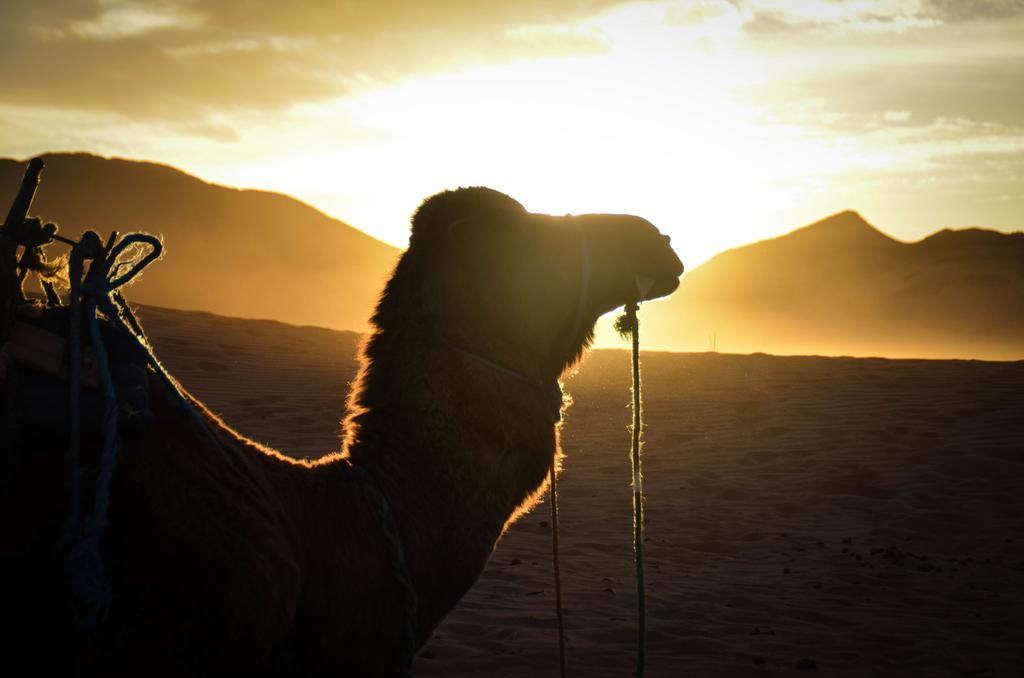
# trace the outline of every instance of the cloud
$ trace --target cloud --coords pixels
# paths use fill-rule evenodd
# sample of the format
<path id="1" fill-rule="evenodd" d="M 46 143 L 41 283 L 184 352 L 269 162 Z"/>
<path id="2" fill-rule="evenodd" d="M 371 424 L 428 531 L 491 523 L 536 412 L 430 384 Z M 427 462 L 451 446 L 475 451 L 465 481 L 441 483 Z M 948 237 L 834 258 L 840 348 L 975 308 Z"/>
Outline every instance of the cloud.
<path id="1" fill-rule="evenodd" d="M 762 102 L 769 101 L 778 107 L 776 114 L 797 102 L 818 101 L 823 112 L 863 119 L 897 111 L 913 111 L 912 122 L 923 126 L 941 118 L 952 118 L 1024 128 L 1024 58 L 1024 47 L 1018 59 L 980 58 L 973 61 L 957 59 L 956 53 L 936 57 L 931 63 L 912 60 L 905 63 L 867 64 L 842 72 L 812 74 L 786 82 L 771 82 L 752 95 Z M 889 122 L 908 122 L 891 118 Z"/>
<path id="2" fill-rule="evenodd" d="M 890 110 L 885 112 L 882 117 L 887 122 L 905 122 L 909 121 L 912 115 L 912 111 L 907 110 L 895 111 Z"/>
<path id="3" fill-rule="evenodd" d="M 853 2 L 837 0 L 735 0 L 735 5 L 747 18 L 742 28 L 748 36 L 767 39 L 800 35 L 827 38 L 856 33 L 904 33 L 910 30 L 930 28 L 946 23 L 995 21 L 1024 15 L 1024 0 L 860 0 Z"/>
<path id="4" fill-rule="evenodd" d="M 495 2 L 392 0 L 385 2 L 344 2 L 317 0 L 235 2 L 231 0 L 52 0 L 4 0 L 5 21 L 0 26 L 0 58 L 8 67 L 0 70 L 0 101 L 8 105 L 74 108 L 154 119 L 201 117 L 213 111 L 275 110 L 299 103 L 336 97 L 369 84 L 391 82 L 468 63 L 603 50 L 599 37 L 567 29 L 580 20 L 600 13 L 624 0 L 527 0 Z"/>
<path id="5" fill-rule="evenodd" d="M 776 116 L 786 117 L 786 109 L 797 115 L 801 104 L 811 101 L 849 132 L 851 125 L 877 121 L 888 111 L 913 111 L 909 121 L 888 120 L 884 122 L 927 125 L 940 118 L 959 118 L 1011 127 L 1024 127 L 1024 16 L 993 18 L 995 10 L 974 9 L 971 20 L 941 20 L 932 5 L 900 3 L 910 18 L 928 17 L 934 24 L 909 29 L 898 35 L 864 30 L 826 35 L 810 24 L 803 25 L 792 15 L 757 15 L 744 28 L 748 35 L 747 48 L 760 55 L 760 64 L 771 75 L 741 96 L 753 105 L 768 105 Z M 876 3 L 845 3 L 876 15 L 882 8 Z"/>
<path id="6" fill-rule="evenodd" d="M 1002 19 L 1024 15 L 1024 0 L 927 0 L 926 5 L 927 11 L 946 22 Z"/>
<path id="7" fill-rule="evenodd" d="M 116 40 L 144 35 L 163 30 L 184 30 L 198 28 L 203 22 L 202 15 L 185 7 L 181 7 L 166 3 L 150 5 L 122 0 L 113 0 L 102 5 L 97 16 L 88 20 L 74 20 L 68 23 L 66 28 L 50 29 L 51 33 L 47 37 L 45 27 L 43 31 L 44 37 L 61 38 L 68 34 L 86 39 L 101 40 Z"/>
<path id="8" fill-rule="evenodd" d="M 842 2 L 831 0 L 820 0 L 816 2 L 771 2 L 767 0 L 746 0 L 744 6 L 747 19 L 742 28 L 748 36 L 761 39 L 792 38 L 799 36 L 823 39 L 833 39 L 847 35 L 904 33 L 909 30 L 932 27 L 941 23 L 940 19 L 925 11 L 918 3 L 881 0 L 858 2 Z"/>

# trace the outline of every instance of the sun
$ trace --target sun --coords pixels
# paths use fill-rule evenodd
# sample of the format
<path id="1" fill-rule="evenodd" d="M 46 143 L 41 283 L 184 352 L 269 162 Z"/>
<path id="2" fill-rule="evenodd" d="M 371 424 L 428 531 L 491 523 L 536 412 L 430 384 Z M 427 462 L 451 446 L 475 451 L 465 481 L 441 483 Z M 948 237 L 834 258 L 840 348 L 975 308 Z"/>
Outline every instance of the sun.
<path id="1" fill-rule="evenodd" d="M 722 241 L 743 242 L 747 234 L 735 230 L 745 224 L 757 223 L 757 212 L 773 200 L 769 184 L 773 154 L 738 107 L 713 86 L 715 78 L 705 75 L 691 86 L 667 90 L 651 85 L 671 76 L 616 57 L 542 60 L 467 70 L 454 75 L 422 79 L 367 95 L 352 105 L 358 119 L 394 132 L 379 142 L 383 163 L 400 154 L 407 161 L 386 167 L 391 185 L 416 200 L 437 190 L 463 185 L 490 185 L 514 196 L 533 211 L 556 213 L 605 211 L 636 213 L 656 223 L 701 261 L 722 248 Z"/>

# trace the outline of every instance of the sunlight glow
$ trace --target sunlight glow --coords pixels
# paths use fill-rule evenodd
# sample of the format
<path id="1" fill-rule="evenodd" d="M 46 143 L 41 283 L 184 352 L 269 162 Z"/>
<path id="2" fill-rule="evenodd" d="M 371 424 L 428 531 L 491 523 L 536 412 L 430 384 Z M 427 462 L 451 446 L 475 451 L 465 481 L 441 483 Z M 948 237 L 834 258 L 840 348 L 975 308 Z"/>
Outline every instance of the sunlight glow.
<path id="1" fill-rule="evenodd" d="M 322 119 L 341 109 L 370 139 L 336 154 L 330 148 L 286 156 L 243 178 L 244 183 L 280 186 L 283 190 L 337 205 L 338 213 L 395 243 L 403 242 L 409 214 L 425 196 L 448 187 L 483 184 L 508 192 L 535 212 L 631 212 L 646 217 L 675 238 L 688 262 L 699 263 L 725 247 L 743 243 L 765 234 L 764 211 L 783 207 L 790 198 L 774 183 L 799 173 L 810 158 L 760 128 L 729 95 L 731 90 L 758 77 L 756 63 L 741 52 L 706 50 L 681 42 L 662 5 L 631 7 L 602 19 L 589 29 L 599 31 L 611 45 L 605 55 L 526 61 L 470 68 L 457 73 L 408 81 L 349 100 L 308 107 L 307 113 Z M 390 201 L 382 206 L 378 196 L 355 196 L 343 188 L 351 174 L 389 187 Z"/>

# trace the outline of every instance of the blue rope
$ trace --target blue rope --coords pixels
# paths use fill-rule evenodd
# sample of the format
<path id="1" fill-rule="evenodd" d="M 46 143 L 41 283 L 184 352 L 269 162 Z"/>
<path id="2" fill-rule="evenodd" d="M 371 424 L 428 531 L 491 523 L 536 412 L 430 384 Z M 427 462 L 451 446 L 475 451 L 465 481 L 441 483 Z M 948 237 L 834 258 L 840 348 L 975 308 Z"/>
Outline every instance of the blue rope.
<path id="1" fill-rule="evenodd" d="M 70 442 L 68 459 L 69 475 L 69 485 L 71 500 L 71 513 L 68 520 L 69 528 L 74 528 L 79 524 L 81 503 L 80 492 L 81 483 L 80 454 L 80 427 L 81 352 L 80 329 L 81 318 L 79 292 L 84 263 L 82 248 L 76 246 L 72 251 L 69 258 L 69 275 L 71 288 L 69 299 L 69 342 L 70 424 Z"/>
<path id="2" fill-rule="evenodd" d="M 149 234 L 135 233 L 125 236 L 105 253 L 86 251 L 99 242 L 95 237 L 90 241 L 85 237 L 72 250 L 69 265 L 71 281 L 70 322 L 71 440 L 69 451 L 69 480 L 72 505 L 66 533 L 70 582 L 78 603 L 76 610 L 80 624 L 93 629 L 107 616 L 113 600 L 113 588 L 109 580 L 99 546 L 108 523 L 111 485 L 120 447 L 118 432 L 118 404 L 97 312 L 102 312 L 116 330 L 131 338 L 169 391 L 171 404 L 184 411 L 219 449 L 219 444 L 205 421 L 156 357 L 139 324 L 117 289 L 133 280 L 151 263 L 162 256 L 163 246 L 159 239 Z M 80 453 L 81 316 L 79 295 L 84 299 L 84 315 L 89 325 L 104 402 L 104 439 L 95 486 L 92 511 L 88 518 L 83 518 L 81 510 L 82 480 Z M 117 259 L 127 249 L 136 245 L 149 246 L 148 254 L 122 262 Z M 93 259 L 86 281 L 81 281 L 85 258 Z"/>
<path id="3" fill-rule="evenodd" d="M 118 425 L 118 404 L 110 371 L 109 360 L 100 333 L 100 326 L 94 302 L 90 299 L 84 306 L 90 328 L 98 373 L 101 383 L 104 401 L 104 443 L 95 486 L 93 511 L 89 518 L 78 526 L 76 542 L 72 545 L 68 564 L 69 572 L 82 606 L 80 611 L 83 623 L 91 628 L 97 625 L 109 608 L 113 597 L 112 587 L 106 574 L 99 548 L 99 541 L 106 528 L 110 497 L 110 487 L 119 450 Z M 75 494 L 80 498 L 81 492 L 79 488 Z"/>

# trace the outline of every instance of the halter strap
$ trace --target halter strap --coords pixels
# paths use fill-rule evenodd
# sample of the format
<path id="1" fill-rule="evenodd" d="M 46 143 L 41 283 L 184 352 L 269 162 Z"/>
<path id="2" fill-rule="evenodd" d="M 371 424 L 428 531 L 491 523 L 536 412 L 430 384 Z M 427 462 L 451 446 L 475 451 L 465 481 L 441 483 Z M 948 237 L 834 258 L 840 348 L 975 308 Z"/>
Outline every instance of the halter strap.
<path id="1" fill-rule="evenodd" d="M 547 394 L 550 399 L 549 405 L 550 409 L 549 417 L 553 423 L 560 421 L 563 393 L 556 374 L 549 384 L 531 378 L 519 370 L 495 361 L 467 348 L 445 341 L 446 345 L 490 368 L 519 380 Z M 579 220 L 573 215 L 567 215 L 572 221 L 577 231 L 580 247 L 580 273 L 577 300 L 573 323 L 562 342 L 565 351 L 570 350 L 583 325 L 586 312 L 586 303 L 589 297 L 590 277 L 590 253 L 589 242 Z"/>
<path id="2" fill-rule="evenodd" d="M 512 368 L 457 345 L 446 342 L 447 345 L 463 354 L 492 369 L 512 377 L 546 394 L 549 399 L 548 405 L 549 409 L 548 415 L 553 424 L 561 419 L 561 408 L 563 401 L 563 393 L 557 379 L 548 385 L 530 378 L 516 369 Z"/>
<path id="3" fill-rule="evenodd" d="M 576 311 L 573 324 L 567 338 L 567 345 L 571 346 L 583 325 L 589 292 L 590 280 L 590 252 L 589 241 L 576 215 L 566 215 L 570 217 L 577 230 L 580 246 L 580 275 Z"/>

